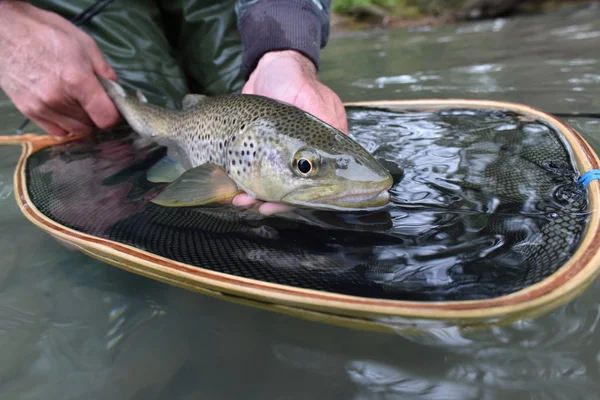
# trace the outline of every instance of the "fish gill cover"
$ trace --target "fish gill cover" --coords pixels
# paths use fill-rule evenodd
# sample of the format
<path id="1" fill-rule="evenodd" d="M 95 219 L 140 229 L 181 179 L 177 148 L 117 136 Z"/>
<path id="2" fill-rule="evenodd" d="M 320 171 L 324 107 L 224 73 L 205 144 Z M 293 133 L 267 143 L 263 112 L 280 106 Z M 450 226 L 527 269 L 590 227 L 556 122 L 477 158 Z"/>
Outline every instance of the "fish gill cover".
<path id="1" fill-rule="evenodd" d="M 570 153 L 556 131 L 540 121 L 513 112 L 462 109 L 400 112 L 352 107 L 348 109 L 351 135 L 396 175 L 389 205 L 382 210 L 350 213 L 302 210 L 292 216 L 260 216 L 255 212 L 224 205 L 182 208 L 163 207 L 149 202 L 165 184 L 153 184 L 146 180 L 146 171 L 165 154 L 167 149 L 128 130 L 107 131 L 98 136 L 48 148 L 31 155 L 26 166 L 27 191 L 34 205 L 47 217 L 74 230 L 131 246 L 199 268 L 284 285 L 373 298 L 422 301 L 450 301 L 492 298 L 518 291 L 544 279 L 561 267 L 577 248 L 587 221 L 587 195 L 576 182 L 577 173 Z"/>

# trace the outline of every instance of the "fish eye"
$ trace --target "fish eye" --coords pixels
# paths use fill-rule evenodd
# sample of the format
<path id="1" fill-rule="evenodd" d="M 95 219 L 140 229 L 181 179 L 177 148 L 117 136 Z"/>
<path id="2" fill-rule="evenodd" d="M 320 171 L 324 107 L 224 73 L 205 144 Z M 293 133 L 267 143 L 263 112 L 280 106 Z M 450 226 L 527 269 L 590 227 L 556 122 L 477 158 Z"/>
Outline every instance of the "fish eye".
<path id="1" fill-rule="evenodd" d="M 312 176 L 317 172 L 319 165 L 319 159 L 317 155 L 313 151 L 305 149 L 298 151 L 294 157 L 293 162 L 293 168 L 295 173 L 300 176 L 304 177 L 308 177 Z"/>
<path id="2" fill-rule="evenodd" d="M 305 174 L 309 173 L 312 168 L 312 163 L 308 160 L 304 158 L 298 160 L 297 168 L 301 173 Z"/>

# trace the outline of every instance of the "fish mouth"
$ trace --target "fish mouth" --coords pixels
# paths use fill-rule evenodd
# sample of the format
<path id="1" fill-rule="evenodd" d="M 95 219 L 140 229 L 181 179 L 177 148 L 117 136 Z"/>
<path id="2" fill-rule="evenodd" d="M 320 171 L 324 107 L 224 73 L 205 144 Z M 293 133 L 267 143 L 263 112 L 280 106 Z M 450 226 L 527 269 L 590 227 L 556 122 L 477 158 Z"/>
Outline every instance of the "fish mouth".
<path id="1" fill-rule="evenodd" d="M 368 211 L 381 208 L 389 202 L 390 196 L 388 191 L 392 185 L 383 187 L 371 188 L 354 188 L 341 192 L 332 192 L 330 187 L 312 187 L 290 193 L 283 198 L 282 202 L 286 204 L 311 208 L 327 210 L 346 211 Z"/>

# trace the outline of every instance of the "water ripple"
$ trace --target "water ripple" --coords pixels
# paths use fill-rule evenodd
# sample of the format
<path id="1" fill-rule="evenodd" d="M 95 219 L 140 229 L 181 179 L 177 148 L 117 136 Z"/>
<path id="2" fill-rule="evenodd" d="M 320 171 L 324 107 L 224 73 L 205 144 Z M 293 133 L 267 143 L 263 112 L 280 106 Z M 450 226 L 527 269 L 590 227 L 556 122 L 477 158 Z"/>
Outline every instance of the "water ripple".
<path id="1" fill-rule="evenodd" d="M 404 399 L 409 398 L 433 400 L 456 400 L 479 399 L 480 392 L 477 387 L 466 385 L 450 380 L 440 380 L 416 376 L 393 366 L 369 360 L 357 360 L 351 362 L 346 368 L 350 379 L 361 387 L 365 392 L 369 393 L 369 398 L 382 399 L 388 399 L 390 395 L 399 396 Z"/>
<path id="2" fill-rule="evenodd" d="M 7 178 L 2 174 L 0 174 L 0 201 L 7 199 L 12 196 L 13 190 L 13 186 L 12 179 Z"/>

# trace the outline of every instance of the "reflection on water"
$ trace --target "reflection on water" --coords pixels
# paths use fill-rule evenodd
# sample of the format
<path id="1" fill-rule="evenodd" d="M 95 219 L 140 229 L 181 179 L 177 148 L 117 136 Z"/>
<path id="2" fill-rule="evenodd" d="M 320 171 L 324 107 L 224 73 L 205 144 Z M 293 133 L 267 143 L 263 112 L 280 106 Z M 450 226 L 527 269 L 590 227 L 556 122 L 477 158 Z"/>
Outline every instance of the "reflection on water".
<path id="1" fill-rule="evenodd" d="M 0 219 L 4 227 L 0 249 L 0 398 L 18 399 L 138 399 L 246 398 L 251 399 L 449 399 L 559 399 L 600 398 L 600 340 L 595 332 L 600 316 L 598 304 L 599 282 L 594 282 L 580 298 L 543 317 L 486 332 L 463 333 L 435 326 L 429 335 L 406 337 L 359 332 L 302 321 L 193 294 L 126 273 L 64 248 L 24 219 L 12 199 L 12 173 L 17 157 L 15 148 L 0 148 Z M 321 75 L 346 101 L 401 98 L 446 97 L 488 98 L 521 102 L 556 112 L 598 112 L 600 95 L 600 60 L 597 50 L 600 10 L 558 12 L 540 17 L 503 20 L 448 27 L 335 39 L 325 52 Z M 600 149 L 600 124 L 590 119 L 568 119 L 596 149 Z M 2 133 L 12 132 L 23 119 L 5 104 L 0 106 Z"/>

